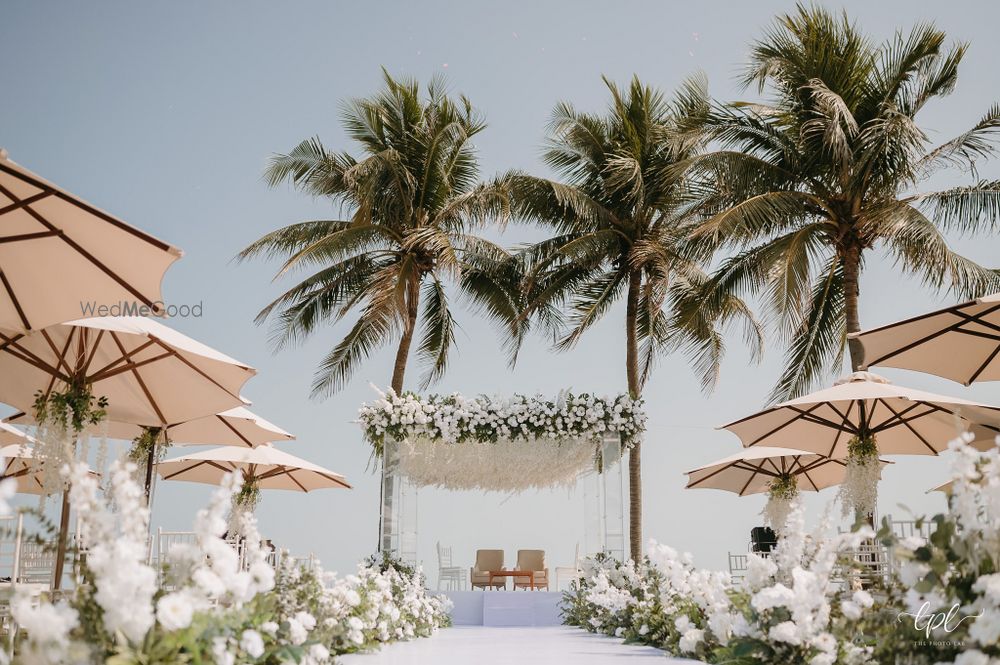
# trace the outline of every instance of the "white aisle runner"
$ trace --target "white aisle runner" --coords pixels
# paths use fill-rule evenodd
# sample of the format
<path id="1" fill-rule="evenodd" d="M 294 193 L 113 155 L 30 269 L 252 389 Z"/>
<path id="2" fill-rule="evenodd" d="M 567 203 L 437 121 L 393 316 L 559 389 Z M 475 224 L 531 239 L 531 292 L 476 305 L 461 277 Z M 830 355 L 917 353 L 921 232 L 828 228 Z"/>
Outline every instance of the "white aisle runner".
<path id="1" fill-rule="evenodd" d="M 354 654 L 338 657 L 337 662 L 342 665 L 605 665 L 617 663 L 633 665 L 665 665 L 696 662 L 664 657 L 664 652 L 651 647 L 624 644 L 618 640 L 568 627 L 518 628 L 478 627 L 453 627 L 441 631 L 434 637 L 387 645 L 379 651 L 368 654 Z"/>

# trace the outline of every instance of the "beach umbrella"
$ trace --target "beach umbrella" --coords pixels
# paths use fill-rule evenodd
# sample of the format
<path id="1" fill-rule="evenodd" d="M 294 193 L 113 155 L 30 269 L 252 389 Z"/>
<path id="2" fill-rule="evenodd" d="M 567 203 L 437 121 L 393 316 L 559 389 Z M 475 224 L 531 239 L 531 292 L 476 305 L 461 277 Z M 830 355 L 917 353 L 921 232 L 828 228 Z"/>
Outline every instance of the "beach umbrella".
<path id="1" fill-rule="evenodd" d="M 37 463 L 33 448 L 25 443 L 14 443 L 0 448 L 0 457 L 3 461 L 2 471 L 0 471 L 0 479 L 15 478 L 17 482 L 17 493 L 40 495 L 46 492 L 46 484 Z M 21 434 L 26 441 L 33 441 L 32 437 L 26 434 Z M 92 470 L 91 475 L 97 476 Z"/>
<path id="2" fill-rule="evenodd" d="M 996 294 L 851 335 L 862 342 L 864 350 L 864 368 L 871 366 L 885 366 L 925 372 L 950 379 L 968 385 L 978 381 L 1000 381 L 1000 294 Z"/>
<path id="3" fill-rule="evenodd" d="M 100 317 L 72 321 L 29 334 L 0 334 L 0 400 L 29 413 L 33 412 L 36 391 L 47 392 L 75 382 L 91 385 L 94 394 L 108 398 L 107 417 L 109 421 L 155 426 L 188 421 L 246 404 L 240 396 L 241 386 L 256 373 L 253 368 L 192 339 L 152 319 L 143 317 Z"/>
<path id="4" fill-rule="evenodd" d="M 161 284 L 165 271 L 182 255 L 181 251 L 87 203 L 8 159 L 6 151 L 0 149 L 0 328 L 12 332 L 28 332 L 85 316 L 87 307 L 128 307 L 130 311 L 144 306 L 154 312 L 162 310 Z"/>
<path id="5" fill-rule="evenodd" d="M 99 317 L 73 321 L 30 333 L 0 334 L 0 400 L 21 409 L 26 413 L 33 413 L 37 393 L 48 395 L 69 386 L 87 386 L 94 395 L 107 398 L 107 420 L 157 427 L 210 415 L 246 403 L 240 396 L 241 386 L 256 373 L 254 369 L 151 319 L 143 317 Z M 68 519 L 64 509 L 56 562 L 56 580 L 58 585 L 65 553 Z M 154 441 L 147 464 L 146 491 L 148 497 L 157 445 Z"/>
<path id="6" fill-rule="evenodd" d="M 280 450 L 269 444 L 263 444 L 254 448 L 242 448 L 234 446 L 226 446 L 189 454 L 161 462 L 156 465 L 158 474 L 165 480 L 175 480 L 218 485 L 226 474 L 233 472 L 240 473 L 245 483 L 254 485 L 261 490 L 272 489 L 306 492 L 327 488 L 352 488 L 343 476 Z"/>
<path id="7" fill-rule="evenodd" d="M 866 372 L 857 372 L 840 380 L 832 387 L 781 403 L 722 427 L 739 436 L 745 447 L 763 446 L 795 448 L 835 458 L 848 456 L 848 444 L 852 438 L 875 437 L 879 454 L 920 454 L 937 455 L 960 433 L 973 427 L 984 436 L 1000 434 L 1000 409 L 960 398 L 944 396 L 895 385 L 880 376 Z"/>
<path id="8" fill-rule="evenodd" d="M 784 476 L 791 476 L 800 491 L 816 491 L 842 483 L 845 475 L 846 463 L 843 459 L 830 458 L 810 451 L 759 446 L 745 449 L 735 454 L 687 472 L 689 479 L 686 489 L 701 488 L 719 489 L 734 492 L 741 496 L 767 492 L 775 479 Z M 883 466 L 889 462 L 881 460 Z"/>
<path id="9" fill-rule="evenodd" d="M 165 439 L 174 445 L 211 445 L 255 447 L 265 443 L 294 440 L 295 436 L 243 407 L 235 407 L 216 414 L 183 422 L 167 425 L 164 431 Z M 117 439 L 133 439 L 141 433 L 141 427 L 119 422 L 108 422 L 108 436 Z"/>

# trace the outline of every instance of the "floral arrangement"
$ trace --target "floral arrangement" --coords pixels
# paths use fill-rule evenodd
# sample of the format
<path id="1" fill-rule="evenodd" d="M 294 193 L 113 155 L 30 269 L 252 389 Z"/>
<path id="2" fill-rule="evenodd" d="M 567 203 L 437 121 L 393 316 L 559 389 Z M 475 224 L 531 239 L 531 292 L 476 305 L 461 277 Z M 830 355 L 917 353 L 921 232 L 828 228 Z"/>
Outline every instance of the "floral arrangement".
<path id="1" fill-rule="evenodd" d="M 90 384 L 75 381 L 67 384 L 64 390 L 54 389 L 47 392 L 36 391 L 33 407 L 36 426 L 33 469 L 43 480 L 39 510 L 43 510 L 48 496 L 62 491 L 66 488 L 60 470 L 80 459 L 88 459 L 92 429 L 106 421 L 108 401 L 104 396 L 96 397 Z M 107 439 L 105 430 L 100 436 L 100 446 L 97 456 L 98 467 L 102 470 L 107 458 Z"/>
<path id="2" fill-rule="evenodd" d="M 419 396 L 412 393 L 396 394 L 390 390 L 359 410 L 359 422 L 376 455 L 382 456 L 389 441 L 396 442 L 394 457 L 398 458 L 398 471 L 416 485 L 494 491 L 572 485 L 581 472 L 600 465 L 598 450 L 601 440 L 610 434 L 618 437 L 626 449 L 644 433 L 646 417 L 641 402 L 622 394 L 612 399 L 586 394 L 561 393 L 555 400 L 519 395 L 506 399 L 485 397 L 467 398 L 457 394 L 446 396 Z"/>
<path id="3" fill-rule="evenodd" d="M 242 513 L 245 547 L 243 561 L 222 537 L 227 527 L 225 514 L 241 487 L 235 475 L 228 476 L 209 504 L 195 518 L 196 543 L 174 546 L 159 570 L 146 562 L 146 540 L 149 516 L 131 463 L 115 462 L 110 469 L 109 499 L 103 498 L 92 475 L 79 462 L 68 468 L 73 502 L 80 515 L 82 549 L 87 555 L 76 562 L 83 580 L 71 595 L 58 601 L 17 593 L 10 600 L 12 614 L 20 629 L 13 647 L 15 664 L 52 665 L 64 663 L 126 665 L 185 662 L 225 665 L 243 663 L 323 665 L 335 654 L 369 648 L 388 641 L 429 635 L 448 622 L 446 603 L 425 594 L 420 573 L 363 565 L 356 574 L 340 580 L 319 570 L 305 570 L 287 563 L 274 570 L 268 562 L 252 514 Z"/>
<path id="4" fill-rule="evenodd" d="M 694 569 L 688 557 L 654 541 L 642 563 L 621 563 L 601 556 L 586 562 L 585 575 L 564 597 L 563 610 L 565 623 L 662 648 L 671 655 L 696 658 L 704 662 L 737 665 L 786 665 L 791 662 L 812 665 L 1000 665 L 1000 447 L 982 454 L 959 440 L 951 445 L 955 455 L 953 492 L 947 512 L 927 521 L 927 536 L 895 537 L 886 522 L 877 534 L 865 523 L 848 533 L 832 533 L 829 514 L 811 534 L 806 531 L 801 502 L 794 500 L 776 549 L 769 557 L 750 554 L 746 578 L 739 584 L 729 584 L 727 576 Z M 866 575 L 857 568 L 855 553 L 877 542 L 886 547 L 898 565 L 890 578 Z"/>
<path id="5" fill-rule="evenodd" d="M 359 412 L 359 421 L 367 439 L 379 453 L 387 436 L 398 441 L 410 438 L 439 440 L 453 445 L 469 442 L 494 443 L 502 440 L 585 439 L 597 440 L 607 432 L 619 433 L 626 447 L 645 431 L 645 417 L 641 400 L 633 400 L 627 395 L 619 395 L 613 399 L 586 394 L 561 393 L 555 400 L 517 395 L 504 399 L 483 396 L 467 398 L 457 394 L 446 396 L 433 395 L 421 397 L 413 393 L 397 395 L 390 389 L 372 403 L 363 405 Z"/>
<path id="6" fill-rule="evenodd" d="M 874 513 L 877 499 L 877 487 L 881 470 L 877 446 L 874 436 L 853 437 L 848 444 L 848 454 L 845 477 L 840 487 L 839 495 L 844 516 L 853 514 L 856 519 L 863 519 L 867 516 Z"/>
<path id="7" fill-rule="evenodd" d="M 768 489 L 768 500 L 762 512 L 766 524 L 777 531 L 785 525 L 795 502 L 799 495 L 798 478 L 788 473 L 776 476 L 770 483 Z"/>

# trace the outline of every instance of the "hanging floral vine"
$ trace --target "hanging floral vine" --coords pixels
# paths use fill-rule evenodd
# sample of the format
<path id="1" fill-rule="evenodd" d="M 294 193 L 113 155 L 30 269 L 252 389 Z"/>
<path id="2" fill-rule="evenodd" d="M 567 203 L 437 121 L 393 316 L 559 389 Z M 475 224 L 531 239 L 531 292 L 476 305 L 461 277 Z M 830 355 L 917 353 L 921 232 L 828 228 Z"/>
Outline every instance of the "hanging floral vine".
<path id="1" fill-rule="evenodd" d="M 777 476 L 769 483 L 768 500 L 762 513 L 766 524 L 776 531 L 781 531 L 785 526 L 789 516 L 799 495 L 799 491 L 797 477 L 786 473 Z"/>
<path id="2" fill-rule="evenodd" d="M 235 535 L 242 535 L 244 520 L 244 516 L 253 514 L 261 499 L 261 492 L 258 480 L 254 477 L 244 478 L 239 491 L 234 494 L 232 498 L 228 524 L 229 533 Z"/>
<path id="3" fill-rule="evenodd" d="M 158 427 L 143 427 L 139 435 L 132 441 L 132 445 L 128 453 L 128 457 L 136 466 L 136 479 L 141 485 L 144 480 L 146 473 L 151 454 L 156 450 L 153 465 L 164 459 L 170 444 L 165 442 L 158 446 L 161 442 L 162 428 Z"/>
<path id="4" fill-rule="evenodd" d="M 877 486 L 880 476 L 880 464 L 876 439 L 870 435 L 852 438 L 848 445 L 848 455 L 845 476 L 838 495 L 842 506 L 843 515 L 848 516 L 853 512 L 856 518 L 861 519 L 875 512 L 877 497 Z"/>
<path id="5" fill-rule="evenodd" d="M 52 389 L 47 392 L 40 390 L 36 392 L 33 407 L 35 421 L 37 425 L 34 472 L 42 478 L 41 505 L 43 509 L 46 497 L 65 489 L 60 470 L 76 460 L 78 452 L 85 456 L 89 453 L 89 434 L 87 428 L 101 424 L 107 417 L 108 400 L 105 396 L 96 397 L 90 384 L 83 381 L 71 381 L 62 389 Z M 77 439 L 81 444 L 78 451 Z"/>

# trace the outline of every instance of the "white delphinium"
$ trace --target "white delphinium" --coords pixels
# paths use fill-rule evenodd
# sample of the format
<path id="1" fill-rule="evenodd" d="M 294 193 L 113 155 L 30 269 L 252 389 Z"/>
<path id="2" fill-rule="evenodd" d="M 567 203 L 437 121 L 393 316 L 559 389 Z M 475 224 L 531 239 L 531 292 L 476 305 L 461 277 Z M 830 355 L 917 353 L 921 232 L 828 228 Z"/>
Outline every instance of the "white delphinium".
<path id="1" fill-rule="evenodd" d="M 94 599 L 102 609 L 104 626 L 112 634 L 120 633 L 133 643 L 140 642 L 154 622 L 153 598 L 157 590 L 155 571 L 146 562 L 149 511 L 145 504 L 143 491 L 133 480 L 134 465 L 117 461 L 109 469 L 111 499 L 121 512 L 113 514 L 99 498 L 97 481 L 83 462 L 73 464 L 71 471 L 71 501 L 76 509 L 80 522 L 81 544 L 87 553 L 87 566 L 94 576 Z"/>
<path id="2" fill-rule="evenodd" d="M 38 665 L 60 665 L 72 661 L 70 654 L 74 647 L 70 639 L 70 632 L 80 624 L 77 611 L 67 605 L 64 601 L 54 604 L 47 602 L 36 603 L 29 593 L 17 592 L 11 600 L 10 605 L 12 615 L 20 629 L 25 632 L 26 638 L 21 645 L 22 660 Z"/>

